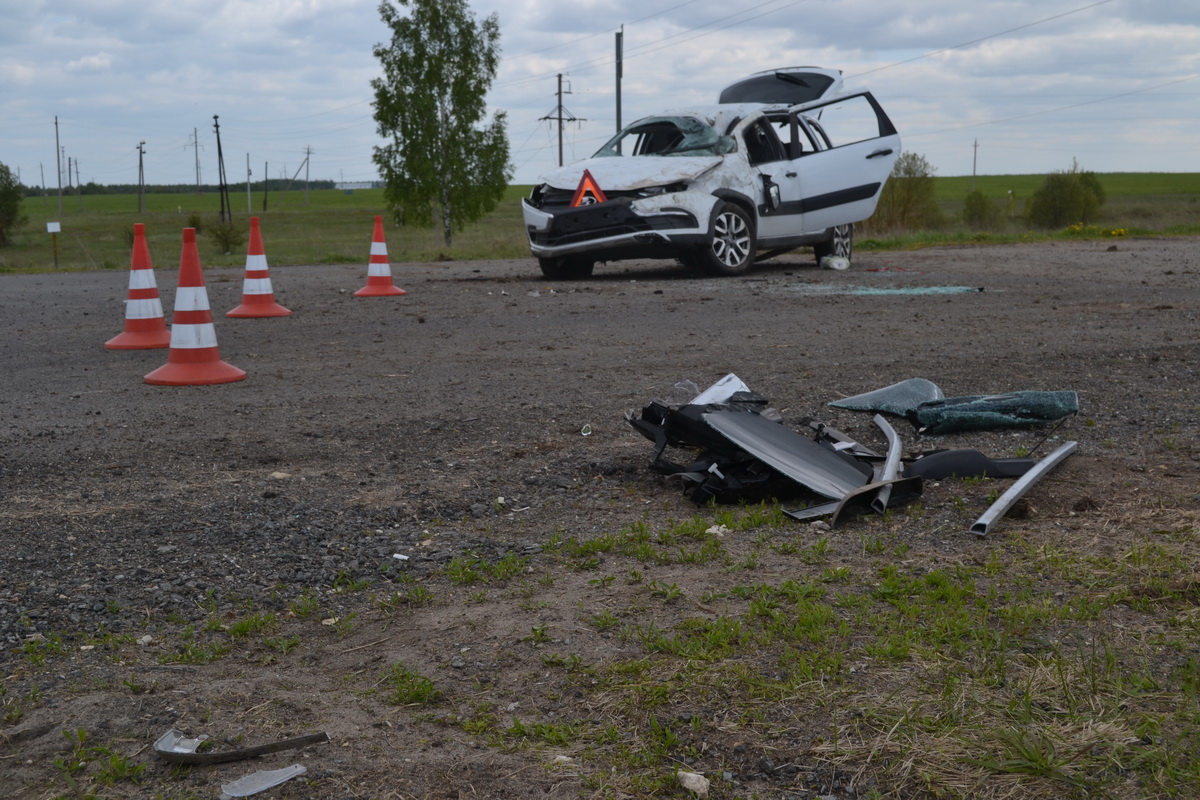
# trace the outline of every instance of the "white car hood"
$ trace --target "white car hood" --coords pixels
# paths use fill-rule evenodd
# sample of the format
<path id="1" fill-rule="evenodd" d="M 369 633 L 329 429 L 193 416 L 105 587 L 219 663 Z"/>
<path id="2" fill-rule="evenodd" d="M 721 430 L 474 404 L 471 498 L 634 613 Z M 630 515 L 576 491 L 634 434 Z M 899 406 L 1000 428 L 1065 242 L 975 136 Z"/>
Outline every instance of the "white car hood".
<path id="1" fill-rule="evenodd" d="M 586 168 L 602 191 L 631 190 L 693 180 L 721 163 L 723 156 L 637 156 L 633 157 L 607 157 L 593 158 L 562 167 L 543 175 L 540 181 L 557 189 L 576 190 Z"/>

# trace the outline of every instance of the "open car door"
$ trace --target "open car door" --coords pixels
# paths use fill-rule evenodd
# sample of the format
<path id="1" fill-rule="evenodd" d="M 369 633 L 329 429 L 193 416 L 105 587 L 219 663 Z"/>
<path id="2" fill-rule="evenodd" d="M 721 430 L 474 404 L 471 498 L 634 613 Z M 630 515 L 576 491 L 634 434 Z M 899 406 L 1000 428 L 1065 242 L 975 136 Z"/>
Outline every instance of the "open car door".
<path id="1" fill-rule="evenodd" d="M 866 91 L 796 106 L 790 109 L 795 133 L 806 146 L 796 148 L 781 182 L 785 202 L 799 202 L 803 231 L 813 233 L 866 219 L 874 213 L 881 192 L 901 151 L 901 141 L 895 127 L 872 95 Z"/>

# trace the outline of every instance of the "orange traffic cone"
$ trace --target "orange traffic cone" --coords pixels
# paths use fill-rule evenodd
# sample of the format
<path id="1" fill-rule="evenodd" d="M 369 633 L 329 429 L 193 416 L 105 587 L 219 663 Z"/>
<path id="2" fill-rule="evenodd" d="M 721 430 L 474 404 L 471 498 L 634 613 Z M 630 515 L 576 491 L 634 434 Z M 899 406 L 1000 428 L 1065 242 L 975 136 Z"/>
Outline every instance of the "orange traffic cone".
<path id="1" fill-rule="evenodd" d="M 135 223 L 134 228 L 134 241 L 126 304 L 126 316 L 124 332 L 108 340 L 104 346 L 109 349 L 148 349 L 167 348 L 170 342 L 170 334 L 166 326 L 163 311 L 146 240 L 144 223 Z"/>
<path id="2" fill-rule="evenodd" d="M 407 292 L 395 286 L 392 280 L 384 236 L 381 216 L 376 216 L 373 239 L 370 253 L 368 277 L 367 285 L 355 293 L 354 297 L 392 296 L 405 295 Z"/>
<path id="3" fill-rule="evenodd" d="M 226 317 L 239 318 L 279 317 L 291 315 L 293 311 L 275 302 L 273 290 L 257 217 L 250 217 L 250 237 L 244 277 L 242 304 L 227 313 Z"/>
<path id="4" fill-rule="evenodd" d="M 220 360 L 211 311 L 201 269 L 194 228 L 183 228 L 183 245 L 174 310 L 168 363 L 146 375 L 144 379 L 146 383 L 158 385 L 206 385 L 238 381 L 246 378 L 246 372 Z"/>

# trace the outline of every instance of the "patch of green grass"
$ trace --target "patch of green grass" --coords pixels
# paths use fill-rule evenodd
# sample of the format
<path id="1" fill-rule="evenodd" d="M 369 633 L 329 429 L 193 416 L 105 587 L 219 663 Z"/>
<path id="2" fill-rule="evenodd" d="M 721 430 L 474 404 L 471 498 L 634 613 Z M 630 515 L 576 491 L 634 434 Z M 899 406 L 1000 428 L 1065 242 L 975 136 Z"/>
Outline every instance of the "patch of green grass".
<path id="1" fill-rule="evenodd" d="M 404 664 L 399 662 L 391 665 L 384 673 L 380 681 L 384 688 L 386 701 L 393 705 L 428 705 L 440 699 L 441 693 L 430 679 L 421 675 Z"/>
<path id="2" fill-rule="evenodd" d="M 468 555 L 455 557 L 442 571 L 454 584 L 467 585 L 478 583 L 504 583 L 522 573 L 528 565 L 528 558 L 510 553 L 493 562 L 480 555 Z"/>
<path id="3" fill-rule="evenodd" d="M 244 638 L 254 634 L 268 633 L 278 627 L 278 621 L 274 613 L 257 613 L 228 625 L 228 634 L 234 638 Z"/>

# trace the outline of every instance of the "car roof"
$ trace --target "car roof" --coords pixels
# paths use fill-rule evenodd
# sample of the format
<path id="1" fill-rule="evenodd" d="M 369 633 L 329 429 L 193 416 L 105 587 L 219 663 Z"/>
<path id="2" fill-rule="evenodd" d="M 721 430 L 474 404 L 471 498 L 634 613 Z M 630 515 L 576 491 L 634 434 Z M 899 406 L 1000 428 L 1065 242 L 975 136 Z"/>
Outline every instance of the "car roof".
<path id="1" fill-rule="evenodd" d="M 725 104 L 684 107 L 666 110 L 645 116 L 631 123 L 630 127 L 648 119 L 668 117 L 692 117 L 705 120 L 723 133 L 729 124 L 734 121 L 764 110 L 769 107 L 758 103 L 742 103 L 740 104 Z"/>

